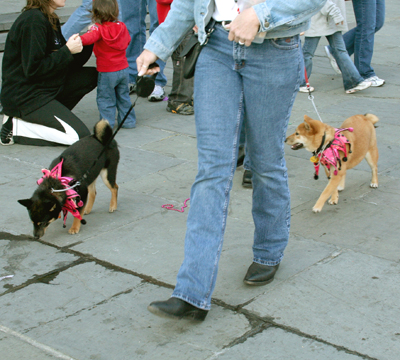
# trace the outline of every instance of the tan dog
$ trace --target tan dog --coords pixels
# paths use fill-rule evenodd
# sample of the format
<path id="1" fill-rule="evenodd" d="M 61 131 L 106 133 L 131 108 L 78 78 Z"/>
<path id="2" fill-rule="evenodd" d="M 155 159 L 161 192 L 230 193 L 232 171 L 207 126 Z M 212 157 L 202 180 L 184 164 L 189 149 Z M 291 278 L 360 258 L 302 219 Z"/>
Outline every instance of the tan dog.
<path id="1" fill-rule="evenodd" d="M 342 130 L 336 133 L 336 129 L 320 121 L 312 119 L 306 115 L 304 117 L 304 122 L 297 127 L 295 133 L 287 137 L 285 142 L 290 145 L 293 150 L 297 150 L 303 147 L 315 155 L 310 159 L 314 164 L 317 176 L 319 164 L 323 164 L 329 182 L 317 201 L 313 208 L 313 212 L 320 212 L 330 196 L 329 204 L 337 205 L 339 196 L 338 191 L 342 191 L 345 186 L 345 181 L 346 171 L 356 166 L 365 158 L 372 170 L 372 179 L 370 185 L 373 189 L 378 187 L 377 164 L 379 156 L 378 152 L 375 128 L 374 124 L 378 122 L 378 117 L 372 114 L 365 115 L 355 115 L 345 120 L 341 126 L 342 129 L 352 128 L 354 130 Z M 333 158 L 336 161 L 330 162 Z"/>

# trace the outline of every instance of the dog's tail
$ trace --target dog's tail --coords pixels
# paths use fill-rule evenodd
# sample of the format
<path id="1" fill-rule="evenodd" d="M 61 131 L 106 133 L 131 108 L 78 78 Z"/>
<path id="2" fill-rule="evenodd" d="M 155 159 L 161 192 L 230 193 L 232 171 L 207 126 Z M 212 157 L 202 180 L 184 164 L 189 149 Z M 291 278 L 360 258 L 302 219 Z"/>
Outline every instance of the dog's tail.
<path id="1" fill-rule="evenodd" d="M 379 121 L 379 118 L 375 115 L 367 113 L 367 114 L 364 115 L 368 120 L 372 122 L 373 126 L 374 125 Z"/>
<path id="2" fill-rule="evenodd" d="M 102 119 L 95 124 L 94 129 L 94 135 L 97 140 L 104 145 L 106 145 L 110 138 L 112 137 L 113 131 L 108 121 L 104 119 Z"/>

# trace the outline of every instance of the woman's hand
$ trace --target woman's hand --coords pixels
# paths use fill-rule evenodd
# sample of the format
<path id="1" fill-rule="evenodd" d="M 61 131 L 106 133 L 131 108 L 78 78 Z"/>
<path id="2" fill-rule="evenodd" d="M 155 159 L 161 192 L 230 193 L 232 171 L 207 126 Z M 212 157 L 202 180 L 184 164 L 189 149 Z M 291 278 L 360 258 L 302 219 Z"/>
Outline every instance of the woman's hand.
<path id="1" fill-rule="evenodd" d="M 137 59 L 136 62 L 137 64 L 138 76 L 148 75 L 152 75 L 155 73 L 160 71 L 160 69 L 158 66 L 153 68 L 149 69 L 149 65 L 154 63 L 158 58 L 155 54 L 148 50 L 144 50 L 141 54 Z"/>
<path id="2" fill-rule="evenodd" d="M 242 45 L 250 46 L 252 42 L 257 34 L 260 26 L 260 22 L 254 9 L 250 7 L 237 16 L 230 24 L 226 25 L 226 28 L 230 30 L 229 33 L 228 38 L 230 41 L 234 41 Z"/>
<path id="3" fill-rule="evenodd" d="M 81 39 L 79 35 L 80 34 L 73 34 L 68 40 L 66 44 L 72 55 L 73 54 L 79 53 L 82 51 L 83 47 Z"/>

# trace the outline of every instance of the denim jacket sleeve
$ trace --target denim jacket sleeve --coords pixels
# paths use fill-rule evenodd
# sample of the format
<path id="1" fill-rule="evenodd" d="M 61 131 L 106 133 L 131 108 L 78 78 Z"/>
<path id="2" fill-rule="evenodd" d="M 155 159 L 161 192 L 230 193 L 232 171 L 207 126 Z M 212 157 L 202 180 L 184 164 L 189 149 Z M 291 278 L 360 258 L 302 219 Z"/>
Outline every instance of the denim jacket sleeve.
<path id="1" fill-rule="evenodd" d="M 171 5 L 171 8 L 164 22 L 157 27 L 145 44 L 144 49 L 149 50 L 158 56 L 161 60 L 166 61 L 168 58 L 178 46 L 188 31 L 195 26 L 194 9 L 194 4 L 195 0 L 174 0 Z"/>
<path id="2" fill-rule="evenodd" d="M 171 8 L 166 19 L 152 34 L 146 43 L 144 48 L 154 53 L 161 59 L 165 61 L 177 47 L 189 29 L 196 24 L 199 29 L 199 43 L 205 42 L 205 31 L 206 21 L 212 12 L 212 7 L 215 0 L 174 0 L 171 5 Z M 266 38 L 289 37 L 306 30 L 309 26 L 309 19 L 322 8 L 327 0 L 264 0 L 266 1 L 253 6 L 260 21 L 260 32 L 266 32 Z"/>

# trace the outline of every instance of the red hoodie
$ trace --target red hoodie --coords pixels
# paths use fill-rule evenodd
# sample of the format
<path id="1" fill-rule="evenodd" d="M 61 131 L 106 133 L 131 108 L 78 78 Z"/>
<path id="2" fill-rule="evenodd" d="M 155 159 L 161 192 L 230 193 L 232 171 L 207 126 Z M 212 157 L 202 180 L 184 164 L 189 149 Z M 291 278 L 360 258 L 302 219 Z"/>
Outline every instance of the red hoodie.
<path id="1" fill-rule="evenodd" d="M 123 22 L 117 21 L 119 22 L 106 22 L 102 24 L 97 23 L 91 27 L 87 33 L 81 36 L 83 46 L 84 45 L 89 45 L 94 43 L 94 51 L 96 58 L 97 70 L 100 72 L 112 72 L 121 70 L 126 68 L 129 66 L 126 56 L 126 50 L 131 40 L 128 30 Z"/>

